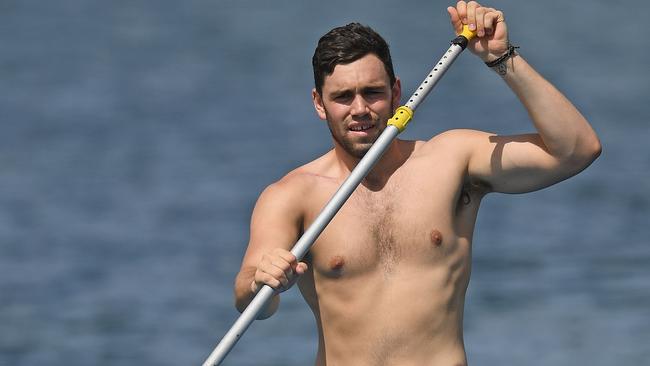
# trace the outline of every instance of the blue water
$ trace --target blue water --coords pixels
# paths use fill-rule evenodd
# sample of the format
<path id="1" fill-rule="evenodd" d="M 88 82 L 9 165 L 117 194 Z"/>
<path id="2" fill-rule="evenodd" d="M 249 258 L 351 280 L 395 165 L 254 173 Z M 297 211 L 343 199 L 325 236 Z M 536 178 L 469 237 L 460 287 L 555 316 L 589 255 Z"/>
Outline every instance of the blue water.
<path id="1" fill-rule="evenodd" d="M 247 240 L 249 214 L 260 191 L 287 171 L 323 153 L 331 146 L 326 126 L 315 116 L 310 99 L 311 79 L 310 58 L 318 37 L 332 27 L 357 20 L 375 27 L 391 43 L 396 69 L 408 94 L 446 48 L 451 36 L 444 5 L 425 1 L 290 2 L 286 1 L 58 1 L 8 0 L 0 4 L 0 328 L 0 365 L 199 365 L 236 318 L 231 289 Z M 648 2 L 634 0 L 618 6 L 609 1 L 539 2 L 497 1 L 493 4 L 505 11 L 512 37 L 523 55 L 576 103 L 598 131 L 605 149 L 600 159 L 579 176 L 546 190 L 521 196 L 489 195 L 479 216 L 474 243 L 474 269 L 467 300 L 465 330 L 469 360 L 472 365 L 641 365 L 650 363 L 650 135 L 650 96 L 649 50 L 643 14 L 650 13 Z M 530 132 L 526 113 L 502 82 L 474 57 L 463 54 L 419 111 L 404 137 L 425 139 L 451 127 L 477 128 L 502 133 Z M 317 343 L 313 317 L 295 289 L 284 296 L 281 311 L 269 320 L 254 323 L 229 357 L 226 365 L 311 365 Z"/>

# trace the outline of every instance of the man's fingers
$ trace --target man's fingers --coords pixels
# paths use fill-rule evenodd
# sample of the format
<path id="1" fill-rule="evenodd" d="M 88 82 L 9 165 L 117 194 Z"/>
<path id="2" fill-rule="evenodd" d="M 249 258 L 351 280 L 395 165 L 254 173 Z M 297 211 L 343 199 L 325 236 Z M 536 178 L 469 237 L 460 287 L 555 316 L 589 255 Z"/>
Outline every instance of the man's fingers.
<path id="1" fill-rule="evenodd" d="M 275 290 L 287 290 L 297 279 L 297 277 L 305 273 L 309 266 L 304 262 L 299 262 L 292 267 L 289 267 L 289 275 L 279 267 L 273 265 L 268 267 L 263 271 L 258 269 L 255 276 L 255 279 L 251 285 L 251 291 L 256 292 L 263 285 L 267 285 L 271 287 Z"/>
<path id="2" fill-rule="evenodd" d="M 307 270 L 308 269 L 308 265 L 304 262 L 300 262 L 296 264 L 294 271 L 296 274 L 300 275 L 304 274 Z"/>
<path id="3" fill-rule="evenodd" d="M 457 11 L 461 22 L 461 27 L 462 29 L 462 24 L 467 24 L 467 4 L 466 2 L 461 0 L 462 1 L 458 1 L 456 8 Z"/>
<path id="4" fill-rule="evenodd" d="M 286 250 L 277 248 L 274 252 L 273 250 L 273 254 L 281 258 L 287 262 L 292 263 L 296 262 L 296 257 L 290 252 Z"/>
<path id="5" fill-rule="evenodd" d="M 271 264 L 275 267 L 279 269 L 283 272 L 285 276 L 289 276 L 292 272 L 292 264 L 287 262 L 284 259 L 278 258 L 271 261 Z"/>
<path id="6" fill-rule="evenodd" d="M 476 31 L 478 37 L 483 37 L 485 34 L 485 20 L 486 8 L 480 7 L 479 7 L 475 9 Z"/>
<path id="7" fill-rule="evenodd" d="M 493 33 L 494 28 L 496 24 L 496 20 L 497 16 L 494 9 L 490 8 L 486 12 L 484 16 L 484 26 L 485 34 L 490 35 Z"/>
<path id="8" fill-rule="evenodd" d="M 305 273 L 309 266 L 304 262 L 298 262 L 296 257 L 290 252 L 283 249 L 277 249 L 270 253 L 263 256 L 257 268 L 255 275 L 254 283 L 251 287 L 254 293 L 260 287 L 265 284 L 276 290 L 284 291 L 290 287 L 295 281 L 298 275 Z"/>
<path id="9" fill-rule="evenodd" d="M 476 11 L 477 7 L 479 7 L 478 3 L 474 1 L 470 1 L 467 5 L 467 23 L 469 27 L 470 30 L 475 31 L 477 30 L 477 26 Z"/>
<path id="10" fill-rule="evenodd" d="M 462 32 L 462 22 L 459 15 L 457 10 L 453 7 L 448 7 L 447 10 L 450 16 L 450 21 L 456 33 L 459 34 Z"/>
<path id="11" fill-rule="evenodd" d="M 477 24 L 477 34 L 480 38 L 487 34 L 491 34 L 494 28 L 495 23 L 497 16 L 495 8 L 480 7 L 480 6 L 475 9 L 475 15 Z"/>
<path id="12" fill-rule="evenodd" d="M 272 275 L 268 273 L 262 272 L 258 272 L 260 273 L 256 275 L 255 283 L 258 284 L 258 289 L 263 285 L 267 285 L 277 290 L 278 289 L 282 286 L 282 282 Z"/>
<path id="13" fill-rule="evenodd" d="M 273 263 L 272 266 L 265 271 L 281 282 L 284 287 L 289 283 L 289 279 L 292 273 L 291 266 L 285 262 L 278 263 Z"/>
<path id="14" fill-rule="evenodd" d="M 278 284 L 275 282 L 276 280 L 282 284 L 288 283 L 288 277 L 287 273 L 291 273 L 291 266 L 283 260 L 276 257 L 269 257 L 265 256 L 260 263 L 255 274 L 255 282 L 267 284 L 272 287 L 277 288 Z M 273 281 L 269 279 L 273 277 Z"/>
<path id="15" fill-rule="evenodd" d="M 290 252 L 283 249 L 278 248 L 271 253 L 271 255 L 266 255 L 265 258 L 270 264 L 277 267 L 281 269 L 285 272 L 287 276 L 291 274 L 291 270 L 297 261 L 296 257 Z"/>

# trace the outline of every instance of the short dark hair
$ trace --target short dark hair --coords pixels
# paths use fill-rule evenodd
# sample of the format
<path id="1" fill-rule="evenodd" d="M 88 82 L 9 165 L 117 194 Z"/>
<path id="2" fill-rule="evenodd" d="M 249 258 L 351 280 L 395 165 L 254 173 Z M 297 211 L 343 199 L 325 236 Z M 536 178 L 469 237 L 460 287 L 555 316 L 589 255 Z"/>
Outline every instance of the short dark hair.
<path id="1" fill-rule="evenodd" d="M 325 77 L 333 72 L 336 65 L 341 64 L 349 64 L 369 54 L 374 54 L 381 60 L 388 75 L 390 80 L 390 85 L 393 86 L 396 80 L 395 76 L 388 44 L 380 35 L 371 28 L 357 23 L 350 23 L 350 24 L 333 29 L 320 38 L 312 59 L 312 63 L 314 75 L 315 87 L 318 93 L 322 95 L 322 89 Z"/>

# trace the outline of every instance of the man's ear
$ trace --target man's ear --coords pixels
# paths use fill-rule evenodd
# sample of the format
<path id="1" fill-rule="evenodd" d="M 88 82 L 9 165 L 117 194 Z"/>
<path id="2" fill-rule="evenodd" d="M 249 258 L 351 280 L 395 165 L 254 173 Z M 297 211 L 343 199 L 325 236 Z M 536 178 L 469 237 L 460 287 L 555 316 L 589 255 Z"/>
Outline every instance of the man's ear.
<path id="1" fill-rule="evenodd" d="M 319 94 L 315 88 L 313 89 L 312 90 L 312 97 L 314 106 L 317 113 L 320 119 L 325 120 L 326 120 L 326 114 L 325 109 L 321 95 Z"/>
<path id="2" fill-rule="evenodd" d="M 401 96 L 401 81 L 397 76 L 394 85 L 393 83 L 392 92 L 392 104 L 393 110 L 395 110 L 400 106 Z"/>

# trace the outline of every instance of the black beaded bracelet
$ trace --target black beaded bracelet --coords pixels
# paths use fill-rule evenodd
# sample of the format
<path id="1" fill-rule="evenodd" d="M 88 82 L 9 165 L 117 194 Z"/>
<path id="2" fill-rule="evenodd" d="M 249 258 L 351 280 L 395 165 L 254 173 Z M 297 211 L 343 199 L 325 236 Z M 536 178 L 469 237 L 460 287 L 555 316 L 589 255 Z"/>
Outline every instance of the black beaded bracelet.
<path id="1" fill-rule="evenodd" d="M 507 52 L 503 55 L 493 61 L 485 62 L 486 65 L 491 68 L 496 66 L 500 64 L 515 54 L 515 50 L 519 48 L 518 46 L 514 46 L 510 44 L 509 43 Z"/>

